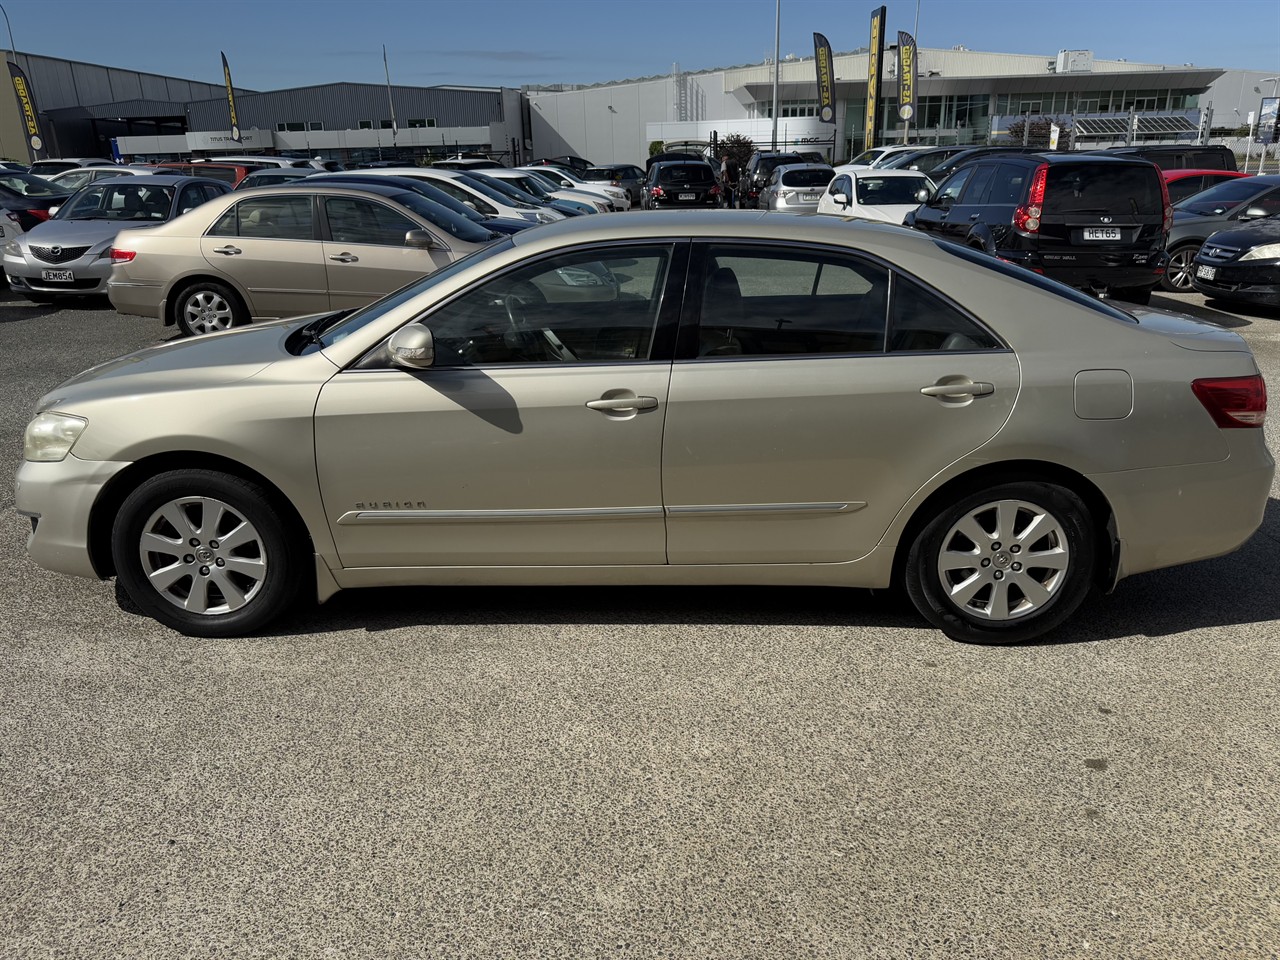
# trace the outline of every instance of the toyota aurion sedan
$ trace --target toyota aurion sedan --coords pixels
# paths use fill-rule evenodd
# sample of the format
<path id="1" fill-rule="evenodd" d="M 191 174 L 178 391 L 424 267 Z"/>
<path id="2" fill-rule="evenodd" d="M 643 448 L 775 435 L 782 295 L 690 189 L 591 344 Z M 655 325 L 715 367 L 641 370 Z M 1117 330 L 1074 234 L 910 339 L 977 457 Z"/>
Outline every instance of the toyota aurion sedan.
<path id="1" fill-rule="evenodd" d="M 337 590 L 382 584 L 781 584 L 882 588 L 901 583 L 923 617 L 955 639 L 991 643 L 1025 641 L 1060 626 L 1093 588 L 1108 592 L 1124 577 L 1234 551 L 1260 526 L 1275 466 L 1263 438 L 1266 389 L 1247 344 L 1233 332 L 1147 308 L 1120 309 L 975 251 L 895 226 L 730 211 L 578 218 L 501 239 L 364 307 L 253 326 L 154 347 L 88 370 L 45 395 L 26 430 L 15 507 L 30 523 L 28 555 L 50 571 L 117 580 L 141 610 L 187 635 L 222 637 L 260 630 L 304 596 L 323 601 Z"/>

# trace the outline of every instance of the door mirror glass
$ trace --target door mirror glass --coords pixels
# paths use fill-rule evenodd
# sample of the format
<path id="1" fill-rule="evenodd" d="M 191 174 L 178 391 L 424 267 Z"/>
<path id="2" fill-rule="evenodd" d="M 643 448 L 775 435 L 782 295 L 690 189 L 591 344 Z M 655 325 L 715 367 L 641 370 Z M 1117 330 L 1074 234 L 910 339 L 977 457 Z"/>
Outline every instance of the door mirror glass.
<path id="1" fill-rule="evenodd" d="M 834 203 L 842 207 L 846 207 L 849 205 L 850 201 L 848 194 L 844 193 L 835 193 L 832 198 Z"/>
<path id="2" fill-rule="evenodd" d="M 1253 206 L 1245 210 L 1239 217 L 1240 220 L 1249 220 L 1262 218 L 1268 216 L 1267 212 L 1263 207 Z"/>
<path id="3" fill-rule="evenodd" d="M 920 188 L 915 195 L 916 200 L 921 203 L 925 203 L 929 201 L 930 197 L 930 191 L 926 188 Z"/>
<path id="4" fill-rule="evenodd" d="M 400 367 L 413 370 L 429 369 L 434 363 L 434 343 L 431 331 L 421 324 L 412 323 L 395 332 L 388 343 L 389 350 L 393 364 Z"/>
<path id="5" fill-rule="evenodd" d="M 417 249 L 433 249 L 438 246 L 435 240 L 430 233 L 425 230 L 419 229 L 413 229 L 406 232 L 404 239 L 404 246 Z"/>

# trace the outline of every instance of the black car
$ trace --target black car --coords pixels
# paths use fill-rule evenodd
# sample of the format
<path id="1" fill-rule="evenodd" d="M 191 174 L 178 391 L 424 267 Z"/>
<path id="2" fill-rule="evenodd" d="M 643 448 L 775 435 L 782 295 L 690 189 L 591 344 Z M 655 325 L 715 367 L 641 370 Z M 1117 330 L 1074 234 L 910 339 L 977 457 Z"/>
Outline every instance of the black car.
<path id="1" fill-rule="evenodd" d="M 1045 152 L 1043 148 L 1018 146 L 985 146 L 981 147 L 969 147 L 956 152 L 936 165 L 928 172 L 931 178 L 937 183 L 961 167 L 977 160 L 998 155 L 1038 155 Z"/>
<path id="2" fill-rule="evenodd" d="M 1235 153 L 1224 145 L 1165 144 L 1110 147 L 1101 152 L 1111 155 L 1129 156 L 1153 162 L 1162 169 L 1213 169 L 1234 171 L 1238 169 Z"/>
<path id="3" fill-rule="evenodd" d="M 993 155 L 965 165 L 940 184 L 936 195 L 907 216 L 905 224 L 981 250 L 1075 287 L 1138 303 L 1148 303 L 1152 288 L 1160 281 L 1166 265 L 1165 240 L 1171 215 L 1158 167 L 1145 161 L 1088 155 Z"/>
<path id="4" fill-rule="evenodd" d="M 1212 234 L 1201 247 L 1193 263 L 1192 284 L 1196 290 L 1209 297 L 1275 306 L 1280 306 L 1280 213 L 1252 221 L 1241 227 Z"/>
<path id="5" fill-rule="evenodd" d="M 958 154 L 971 148 L 962 146 L 928 147 L 915 151 L 897 153 L 877 169 L 906 169 L 931 174 L 942 164 Z"/>
<path id="6" fill-rule="evenodd" d="M 806 163 L 805 159 L 795 152 L 755 152 L 741 173 L 736 194 L 736 205 L 740 208 L 757 208 L 759 204 L 759 196 L 776 166 Z"/>
<path id="7" fill-rule="evenodd" d="M 672 207 L 719 207 L 722 201 L 722 190 L 717 179 L 717 174 L 710 164 L 704 161 L 670 161 L 654 164 L 645 185 L 643 207 L 649 210 Z"/>
<path id="8" fill-rule="evenodd" d="M 1236 224 L 1270 216 L 1280 211 L 1280 176 L 1268 175 L 1233 179 L 1198 193 L 1176 204 L 1168 244 L 1170 260 L 1168 272 L 1162 283 L 1164 289 L 1174 292 L 1190 292 L 1193 288 L 1192 278 L 1197 252 L 1209 236 L 1221 230 L 1233 228 Z"/>
<path id="9" fill-rule="evenodd" d="M 39 176 L 0 169 L 0 205 L 16 216 L 24 231 L 29 231 L 50 218 L 50 208 L 61 205 L 72 193 Z"/>

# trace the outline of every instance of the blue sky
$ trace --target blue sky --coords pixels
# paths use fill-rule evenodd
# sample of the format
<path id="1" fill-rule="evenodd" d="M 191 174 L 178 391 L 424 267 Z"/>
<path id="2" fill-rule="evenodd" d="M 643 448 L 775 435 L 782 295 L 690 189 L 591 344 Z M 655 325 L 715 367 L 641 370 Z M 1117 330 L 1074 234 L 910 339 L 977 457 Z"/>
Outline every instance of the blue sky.
<path id="1" fill-rule="evenodd" d="M 334 81 L 383 82 L 381 47 L 386 44 L 394 82 L 420 86 L 445 83 L 518 86 L 522 83 L 588 83 L 667 73 L 676 61 L 687 71 L 758 61 L 772 55 L 775 0 L 269 0 L 4 0 L 16 44 L 21 50 L 220 83 L 219 49 L 227 51 L 237 86 L 266 89 Z M 1092 49 L 1097 57 L 1280 72 L 1280 1 L 1260 0 L 920 0 L 919 43 L 924 47 L 962 44 L 974 50 L 1053 55 L 1058 49 Z M 849 0 L 782 0 L 782 54 L 812 55 L 812 32 L 824 32 L 838 52 L 867 44 L 869 13 L 879 4 Z M 913 28 L 916 0 L 887 0 L 889 35 Z"/>

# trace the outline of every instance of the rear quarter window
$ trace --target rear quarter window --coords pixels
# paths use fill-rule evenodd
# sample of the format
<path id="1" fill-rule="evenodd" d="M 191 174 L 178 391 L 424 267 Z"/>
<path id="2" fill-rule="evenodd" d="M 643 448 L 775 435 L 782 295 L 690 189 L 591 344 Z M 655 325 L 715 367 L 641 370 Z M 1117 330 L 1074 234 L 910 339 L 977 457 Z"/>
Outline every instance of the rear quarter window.
<path id="1" fill-rule="evenodd" d="M 1050 165 L 1046 182 L 1044 206 L 1045 216 L 1079 213 L 1104 213 L 1158 215 L 1163 213 L 1163 195 L 1160 185 L 1160 174 L 1154 165 L 1086 164 Z"/>

